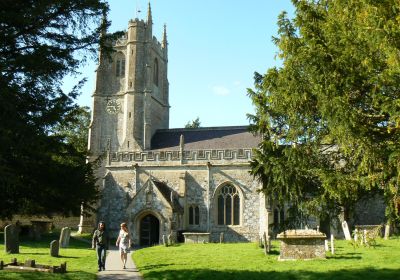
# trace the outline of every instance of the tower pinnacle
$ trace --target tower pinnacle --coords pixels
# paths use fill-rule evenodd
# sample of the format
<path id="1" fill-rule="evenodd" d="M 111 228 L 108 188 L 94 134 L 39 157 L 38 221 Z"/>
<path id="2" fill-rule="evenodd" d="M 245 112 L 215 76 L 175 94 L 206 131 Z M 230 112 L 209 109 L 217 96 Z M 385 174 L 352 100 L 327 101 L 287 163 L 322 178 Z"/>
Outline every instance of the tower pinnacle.
<path id="1" fill-rule="evenodd" d="M 168 43 L 167 40 L 166 24 L 164 24 L 164 29 L 163 33 L 162 46 L 164 48 L 166 48 Z"/>
<path id="2" fill-rule="evenodd" d="M 150 2 L 149 0 L 148 7 L 147 19 L 147 23 L 148 25 L 152 24 L 152 15 Z"/>

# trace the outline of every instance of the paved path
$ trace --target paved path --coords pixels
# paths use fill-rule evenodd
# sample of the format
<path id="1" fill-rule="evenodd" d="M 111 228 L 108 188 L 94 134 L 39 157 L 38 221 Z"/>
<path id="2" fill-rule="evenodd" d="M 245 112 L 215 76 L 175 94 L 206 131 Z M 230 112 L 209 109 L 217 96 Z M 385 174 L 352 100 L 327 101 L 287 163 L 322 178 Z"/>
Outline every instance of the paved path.
<path id="1" fill-rule="evenodd" d="M 133 261 L 130 252 L 128 255 L 126 269 L 121 268 L 123 267 L 121 260 L 119 252 L 117 248 L 113 248 L 109 250 L 108 249 L 108 253 L 106 261 L 106 270 L 97 273 L 97 279 L 102 280 L 143 280 L 143 278 L 137 269 Z"/>
<path id="2" fill-rule="evenodd" d="M 106 270 L 97 273 L 97 279 L 102 280 L 127 280 L 125 279 L 134 280 L 143 280 L 143 278 L 137 269 L 132 259 L 131 253 L 128 254 L 127 260 L 126 269 L 122 269 L 122 264 L 119 252 L 117 247 L 114 247 L 107 251 L 108 252 L 106 260 Z M 91 242 L 86 239 L 80 238 L 76 236 L 71 235 L 71 237 L 86 243 L 91 244 Z"/>

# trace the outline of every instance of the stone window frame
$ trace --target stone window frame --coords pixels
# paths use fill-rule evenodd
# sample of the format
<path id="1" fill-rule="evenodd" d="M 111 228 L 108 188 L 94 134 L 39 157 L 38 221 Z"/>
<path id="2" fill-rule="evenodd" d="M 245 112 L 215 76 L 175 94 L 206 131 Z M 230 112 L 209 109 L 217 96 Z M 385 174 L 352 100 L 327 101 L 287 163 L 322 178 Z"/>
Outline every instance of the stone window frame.
<path id="1" fill-rule="evenodd" d="M 188 206 L 188 224 L 191 226 L 199 226 L 200 224 L 200 209 L 199 205 L 193 204 Z"/>
<path id="2" fill-rule="evenodd" d="M 115 56 L 115 76 L 118 77 L 124 78 L 125 76 L 125 71 L 126 63 L 125 54 L 122 52 L 118 52 Z"/>
<path id="3" fill-rule="evenodd" d="M 159 63 L 157 58 L 155 58 L 153 64 L 154 65 L 153 70 L 153 81 L 154 85 L 159 86 Z"/>
<path id="4" fill-rule="evenodd" d="M 284 224 L 285 218 L 285 207 L 283 206 L 277 206 L 275 207 L 274 208 L 273 215 L 273 219 L 275 227 L 279 226 L 279 227 Z"/>
<path id="5" fill-rule="evenodd" d="M 243 226 L 243 222 L 244 200 L 244 194 L 242 189 L 236 184 L 230 181 L 221 184 L 216 188 L 214 193 L 213 200 L 213 210 L 214 222 L 217 227 L 239 227 Z M 239 218 L 238 224 L 234 224 L 235 217 L 232 217 L 231 220 L 232 222 L 230 224 L 226 224 L 226 217 L 224 214 L 224 224 L 219 224 L 219 215 L 218 208 L 219 210 L 218 202 L 218 198 L 222 189 L 226 186 L 228 186 L 229 185 L 236 189 L 239 201 L 238 206 L 239 206 L 238 213 L 238 220 Z"/>

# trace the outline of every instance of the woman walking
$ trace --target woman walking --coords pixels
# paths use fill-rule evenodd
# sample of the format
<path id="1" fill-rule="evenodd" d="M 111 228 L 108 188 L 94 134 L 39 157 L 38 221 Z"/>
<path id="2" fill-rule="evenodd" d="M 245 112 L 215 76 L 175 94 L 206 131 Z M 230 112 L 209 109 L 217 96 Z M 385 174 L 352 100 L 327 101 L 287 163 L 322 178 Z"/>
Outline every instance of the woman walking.
<path id="1" fill-rule="evenodd" d="M 123 264 L 123 269 L 125 269 L 126 268 L 127 256 L 129 252 L 129 248 L 131 247 L 131 240 L 127 226 L 127 224 L 126 223 L 122 223 L 121 226 L 121 230 L 120 230 L 118 238 L 116 242 L 116 246 L 120 247 L 119 248 L 121 259 L 121 260 Z"/>

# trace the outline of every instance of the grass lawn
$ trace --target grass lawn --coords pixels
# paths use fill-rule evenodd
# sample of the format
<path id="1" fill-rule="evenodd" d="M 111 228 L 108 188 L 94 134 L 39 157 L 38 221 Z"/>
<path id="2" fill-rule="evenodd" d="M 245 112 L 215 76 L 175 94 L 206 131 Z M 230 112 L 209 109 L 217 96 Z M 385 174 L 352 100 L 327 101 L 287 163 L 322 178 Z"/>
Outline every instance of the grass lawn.
<path id="1" fill-rule="evenodd" d="M 231 279 L 243 280 L 262 279 L 305 279 L 309 280 L 330 279 L 361 279 L 365 280 L 374 279 L 400 279 L 400 238 L 394 238 L 390 240 L 378 240 L 375 248 L 360 247 L 355 249 L 346 241 L 336 241 L 336 253 L 332 256 L 329 252 L 327 260 L 291 261 L 277 261 L 279 253 L 279 242 L 273 243 L 274 249 L 271 255 L 265 256 L 262 250 L 253 243 L 219 244 L 194 244 L 178 245 L 170 247 L 157 246 L 134 251 L 133 258 L 139 270 L 146 280 L 155 279 L 183 279 L 187 280 L 198 279 L 224 280 Z"/>
<path id="2" fill-rule="evenodd" d="M 50 257 L 50 243 L 51 241 L 59 238 L 59 233 L 43 236 L 42 240 L 37 242 L 22 240 L 20 242 L 20 254 L 6 254 L 4 251 L 4 238 L 2 232 L 0 235 L 0 259 L 7 263 L 13 258 L 17 258 L 18 262 L 24 262 L 29 259 L 34 259 L 37 264 L 59 265 L 63 262 L 67 262 L 67 273 L 63 274 L 58 274 L 37 272 L 33 273 L 29 272 L 9 272 L 0 270 L 0 279 L 5 280 L 13 279 L 30 280 L 62 279 L 71 280 L 92 280 L 96 279 L 97 267 L 96 255 L 95 251 L 89 249 L 90 245 L 73 239 L 71 237 L 69 248 L 60 248 L 60 258 Z"/>

